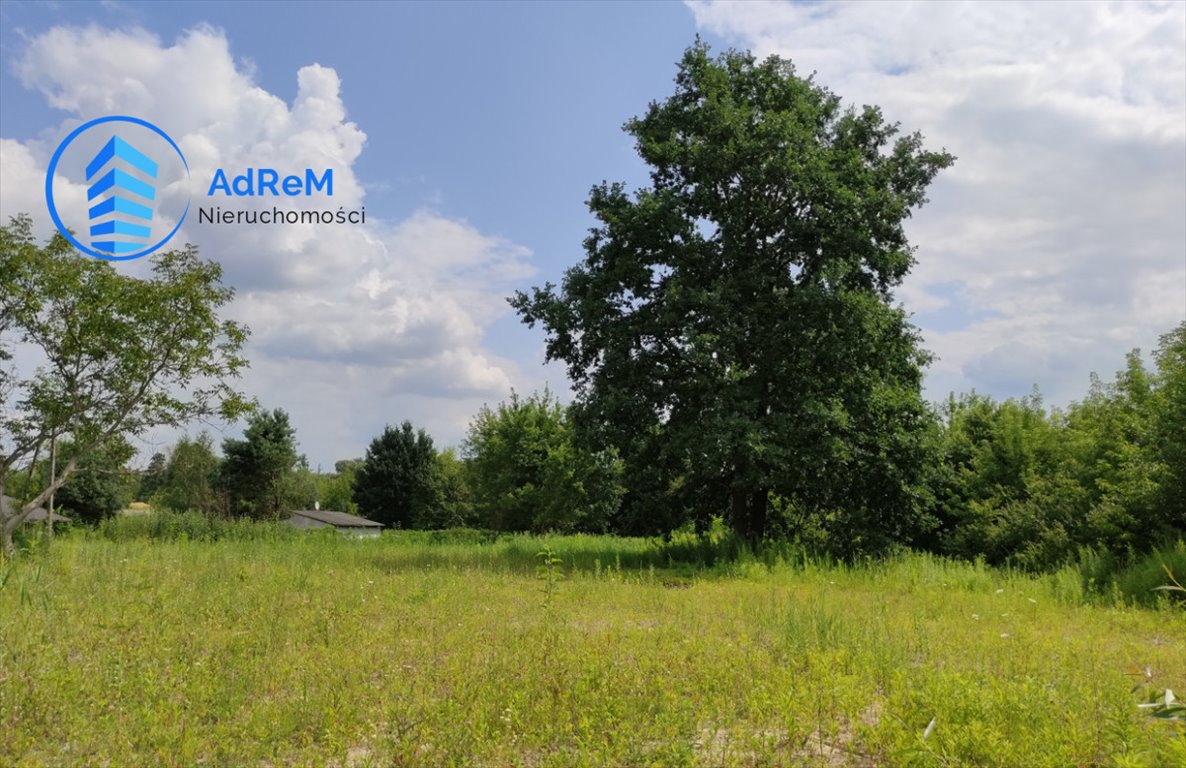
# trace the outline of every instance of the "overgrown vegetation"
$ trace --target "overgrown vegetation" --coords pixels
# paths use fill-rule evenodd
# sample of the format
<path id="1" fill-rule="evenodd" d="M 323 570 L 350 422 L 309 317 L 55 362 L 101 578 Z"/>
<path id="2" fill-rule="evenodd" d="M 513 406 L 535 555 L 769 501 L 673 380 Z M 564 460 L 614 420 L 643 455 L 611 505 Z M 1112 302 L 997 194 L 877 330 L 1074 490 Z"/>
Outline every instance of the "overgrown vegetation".
<path id="1" fill-rule="evenodd" d="M 570 413 L 547 391 L 524 398 L 515 394 L 495 408 L 483 407 L 473 419 L 464 447 L 468 461 L 467 476 L 477 507 L 475 520 L 481 525 L 496 531 L 570 531 L 603 532 L 611 529 L 621 498 L 622 465 L 612 450 L 593 451 L 576 444 Z"/>
<path id="2" fill-rule="evenodd" d="M 39 556 L 10 561 L 0 579 L 0 763 L 19 766 L 117 763 L 123 766 L 259 765 L 420 766 L 807 766 L 872 765 L 960 766 L 1175 765 L 1186 759 L 1184 724 L 1151 716 L 1139 706 L 1167 690 L 1186 690 L 1186 619 L 1166 604 L 1138 611 L 1086 593 L 1076 571 L 1036 576 L 913 553 L 861 564 L 831 563 L 796 551 L 699 559 L 727 545 L 687 535 L 670 542 L 602 536 L 498 536 L 469 532 L 399 532 L 373 541 L 286 534 L 265 523 L 220 523 L 222 534 L 205 535 L 192 514 L 183 535 L 151 533 L 156 523 L 119 519 L 85 535 L 73 534 Z"/>
<path id="3" fill-rule="evenodd" d="M 1008 563 L 1035 570 L 1055 568 L 1090 550 L 1093 556 L 1126 559 L 1186 534 L 1186 496 L 1180 494 L 1183 473 L 1180 439 L 1186 426 L 1186 412 L 1181 401 L 1186 394 L 1186 326 L 1186 322 L 1161 338 L 1154 371 L 1147 371 L 1137 350 L 1128 356 L 1126 367 L 1109 383 L 1094 376 L 1088 396 L 1064 410 L 1045 410 L 1039 396 L 999 402 L 976 394 L 950 400 L 941 411 L 939 468 L 932 482 L 937 527 L 928 544 L 933 550 L 971 558 L 983 555 L 990 564 Z"/>

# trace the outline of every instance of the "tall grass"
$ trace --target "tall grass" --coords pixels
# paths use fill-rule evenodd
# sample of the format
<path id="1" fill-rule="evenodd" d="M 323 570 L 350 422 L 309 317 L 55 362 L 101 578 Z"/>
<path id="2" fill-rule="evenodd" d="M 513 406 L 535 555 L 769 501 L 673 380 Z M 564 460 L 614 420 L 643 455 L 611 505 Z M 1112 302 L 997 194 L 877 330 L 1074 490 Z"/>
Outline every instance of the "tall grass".
<path id="1" fill-rule="evenodd" d="M 584 572 L 662 570 L 668 579 L 719 576 L 744 577 L 767 571 L 807 573 L 894 572 L 911 584 L 962 585 L 975 589 L 999 579 L 1032 580 L 1032 574 L 1007 568 L 988 568 L 982 559 L 972 563 L 924 553 L 901 552 L 882 559 L 847 563 L 792 542 L 768 542 L 756 551 L 719 525 L 704 535 L 682 530 L 664 538 L 631 538 L 614 536 L 501 534 L 473 529 L 384 532 L 384 541 L 399 545 L 374 556 L 380 559 L 396 557 L 403 567 L 482 568 L 523 573 L 534 572 L 539 550 L 551 548 L 571 569 Z M 1121 558 L 1107 551 L 1082 550 L 1078 564 L 1037 577 L 1044 590 L 1070 604 L 1087 601 L 1149 606 L 1183 599 L 1154 589 L 1167 583 L 1166 567 L 1179 577 L 1186 575 L 1186 542 L 1181 540 L 1161 546 L 1146 555 Z M 279 522 L 212 518 L 193 511 L 180 513 L 163 510 L 143 515 L 114 517 L 103 521 L 95 529 L 75 528 L 72 535 L 118 542 L 141 540 L 168 541 L 287 541 L 336 535 L 331 530 L 301 531 Z M 37 549 L 37 537 L 25 535 L 25 549 Z"/>
<path id="2" fill-rule="evenodd" d="M 242 519 L 221 519 L 194 511 L 180 512 L 161 510 L 139 515 L 115 516 L 102 521 L 93 529 L 77 529 L 78 535 L 95 537 L 116 542 L 149 539 L 159 541 L 175 541 L 182 540 L 210 542 L 224 540 L 248 541 L 267 540 L 285 540 L 293 538 L 301 532 L 283 523 Z"/>
<path id="3" fill-rule="evenodd" d="M 1151 606 L 1160 601 L 1185 602 L 1180 595 L 1157 590 L 1170 582 L 1167 570 L 1180 580 L 1186 575 L 1186 541 L 1179 540 L 1172 543 L 1167 543 L 1144 555 L 1130 555 L 1124 559 L 1106 551 L 1083 550 L 1080 556 L 1079 571 L 1085 592 L 1098 599 L 1129 601 L 1140 605 Z"/>
<path id="4" fill-rule="evenodd" d="M 728 542 L 567 537 L 489 536 L 472 532 L 392 533 L 371 541 L 254 526 L 119 522 L 70 535 L 37 555 L 6 564 L 0 582 L 0 765 L 239 766 L 740 766 L 967 766 L 1176 765 L 1186 759 L 1182 728 L 1141 714 L 1134 684 L 1186 690 L 1186 625 L 1181 610 L 1084 603 L 1081 583 L 906 553 L 882 562 L 834 563 L 789 547 L 751 553 Z M 556 560 L 541 575 L 539 551 Z"/>

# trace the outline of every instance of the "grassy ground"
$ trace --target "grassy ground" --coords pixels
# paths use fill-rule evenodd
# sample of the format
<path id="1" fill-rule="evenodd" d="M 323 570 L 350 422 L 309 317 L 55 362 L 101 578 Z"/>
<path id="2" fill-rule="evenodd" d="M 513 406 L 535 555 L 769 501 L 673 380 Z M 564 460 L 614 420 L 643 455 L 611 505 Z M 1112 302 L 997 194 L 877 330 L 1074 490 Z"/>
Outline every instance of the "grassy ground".
<path id="1" fill-rule="evenodd" d="M 577 537 L 441 544 L 421 535 L 353 542 L 318 534 L 293 538 L 206 542 L 110 541 L 74 536 L 0 568 L 0 765 L 227 766 L 733 766 L 850 765 L 987 766 L 1186 765 L 1186 734 L 1181 725 L 1150 719 L 1136 704 L 1166 686 L 1186 694 L 1186 613 L 1167 606 L 1154 609 L 1086 605 L 1072 575 L 1034 578 L 914 555 L 862 568 L 740 561 L 705 569 L 659 567 L 669 555 L 640 540 Z M 541 573 L 535 553 L 547 546 L 559 561 Z"/>

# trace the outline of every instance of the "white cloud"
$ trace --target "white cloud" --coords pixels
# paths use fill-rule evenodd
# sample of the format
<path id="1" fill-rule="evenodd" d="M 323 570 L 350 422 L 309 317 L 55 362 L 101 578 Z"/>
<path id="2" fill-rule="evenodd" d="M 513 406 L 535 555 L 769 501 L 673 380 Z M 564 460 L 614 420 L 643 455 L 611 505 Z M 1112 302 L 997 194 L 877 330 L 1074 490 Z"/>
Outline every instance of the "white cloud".
<path id="1" fill-rule="evenodd" d="M 385 423 L 409 419 L 434 431 L 443 443 L 457 442 L 477 407 L 532 383 L 513 363 L 488 352 L 481 341 L 489 325 L 509 311 L 504 296 L 533 270 L 528 249 L 478 231 L 468 223 L 422 209 L 401 221 L 383 221 L 369 210 L 367 225 L 213 225 L 197 221 L 196 206 L 210 204 L 204 193 L 217 167 L 232 173 L 251 167 L 335 169 L 332 208 L 358 209 L 366 200 L 354 170 L 367 139 L 362 129 L 348 120 L 336 71 L 314 63 L 299 70 L 297 95 L 291 105 L 254 84 L 245 65 L 236 62 L 222 33 L 209 27 L 193 28 L 169 45 L 142 31 L 57 27 L 31 39 L 15 67 L 25 85 L 44 93 L 49 102 L 72 116 L 31 141 L 0 140 L 0 217 L 28 211 L 44 236 L 51 231 L 42 194 L 45 167 L 55 145 L 80 121 L 107 114 L 132 114 L 163 126 L 182 148 L 194 179 L 193 207 L 176 242 L 197 242 L 205 256 L 218 259 L 239 295 L 229 314 L 253 328 L 248 354 L 254 364 L 243 385 L 266 406 L 290 409 L 303 448 L 317 463 L 360 454 Z M 285 199 L 216 199 L 233 210 L 309 205 Z M 63 186 L 64 205 L 84 206 L 85 192 L 81 184 Z M 141 271 L 145 264 L 131 261 L 119 269 Z M 161 196 L 186 194 L 174 188 Z"/>
<path id="2" fill-rule="evenodd" d="M 939 398 L 952 388 L 1025 395 L 1036 382 L 1055 403 L 1083 396 L 1091 370 L 1107 376 L 1122 366 L 1124 352 L 1137 345 L 1149 352 L 1158 336 L 1186 318 L 1186 6 L 1181 3 L 694 3 L 689 3 L 699 26 L 759 55 L 784 55 L 850 103 L 880 105 L 888 118 L 925 135 L 929 146 L 948 148 L 959 160 L 931 187 L 931 202 L 908 226 L 920 262 L 898 295 L 918 317 L 929 347 L 940 356 L 929 377 L 929 394 Z M 957 302 L 973 320 L 955 324 L 934 313 Z"/>

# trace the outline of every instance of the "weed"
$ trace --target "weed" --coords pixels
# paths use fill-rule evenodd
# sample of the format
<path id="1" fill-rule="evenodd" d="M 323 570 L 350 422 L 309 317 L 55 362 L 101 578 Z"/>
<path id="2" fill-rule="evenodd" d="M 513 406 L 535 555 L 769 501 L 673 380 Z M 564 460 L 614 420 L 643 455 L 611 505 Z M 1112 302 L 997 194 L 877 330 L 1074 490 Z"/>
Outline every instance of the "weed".
<path id="1" fill-rule="evenodd" d="M 562 561 L 548 545 L 536 555 L 540 561 L 536 568 L 538 578 L 542 581 L 545 598 L 545 606 L 550 611 L 557 585 L 562 575 Z"/>

